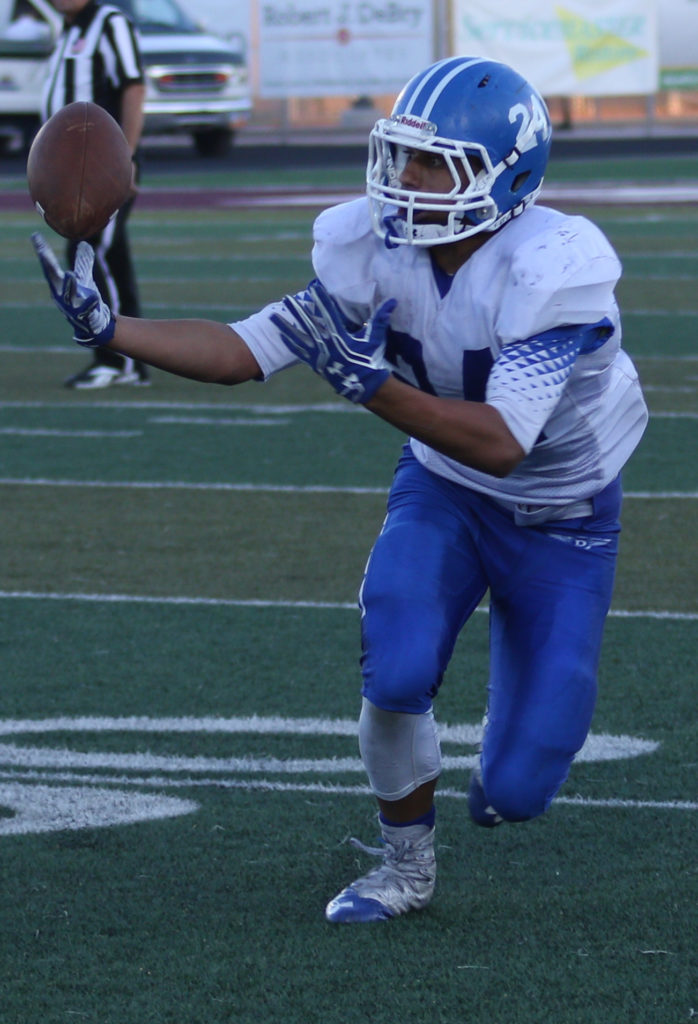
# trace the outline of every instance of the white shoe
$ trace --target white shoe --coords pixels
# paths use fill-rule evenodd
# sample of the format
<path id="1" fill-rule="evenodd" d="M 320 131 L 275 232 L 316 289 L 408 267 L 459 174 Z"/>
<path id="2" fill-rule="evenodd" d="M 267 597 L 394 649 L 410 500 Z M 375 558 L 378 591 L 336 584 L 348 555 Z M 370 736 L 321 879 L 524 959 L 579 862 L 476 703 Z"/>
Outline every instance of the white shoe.
<path id="1" fill-rule="evenodd" d="M 95 364 L 65 381 L 65 386 L 79 390 L 94 389 L 104 389 L 115 383 L 122 372 L 119 368 L 102 364 Z"/>
<path id="2" fill-rule="evenodd" d="M 114 379 L 113 383 L 117 385 L 127 385 L 141 387 L 150 386 L 150 378 L 141 372 L 134 370 L 132 371 L 123 371 Z"/>
<path id="3" fill-rule="evenodd" d="M 369 922 L 388 919 L 407 912 L 425 907 L 431 900 L 435 888 L 436 864 L 434 848 L 434 829 L 423 825 L 400 827 L 381 825 L 384 848 L 373 849 L 352 838 L 351 843 L 362 851 L 383 857 L 383 863 L 352 883 L 331 900 L 326 909 L 326 920 L 333 922 Z"/>
<path id="4" fill-rule="evenodd" d="M 93 389 L 102 389 L 116 385 L 125 385 L 142 387 L 151 385 L 146 367 L 130 369 L 123 369 L 108 365 L 96 363 L 69 378 L 64 382 L 66 387 L 82 390 Z"/>

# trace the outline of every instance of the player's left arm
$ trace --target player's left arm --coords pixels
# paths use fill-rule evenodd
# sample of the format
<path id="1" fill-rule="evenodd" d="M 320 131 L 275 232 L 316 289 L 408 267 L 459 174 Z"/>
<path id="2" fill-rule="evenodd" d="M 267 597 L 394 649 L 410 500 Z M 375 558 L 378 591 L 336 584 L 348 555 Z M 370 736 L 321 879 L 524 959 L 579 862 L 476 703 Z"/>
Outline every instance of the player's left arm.
<path id="1" fill-rule="evenodd" d="M 489 404 L 435 396 L 419 390 L 391 376 L 379 388 L 365 406 L 368 410 L 409 435 L 462 464 L 497 477 L 504 477 L 513 471 L 527 453 L 509 429 L 499 411 Z"/>
<path id="2" fill-rule="evenodd" d="M 419 399 L 414 398 L 414 388 L 403 393 L 392 385 L 401 383 L 393 379 L 377 391 L 373 399 L 365 404 L 367 408 L 437 450 L 463 464 L 498 477 L 509 475 L 530 451 L 559 402 L 580 352 L 589 353 L 602 346 L 615 331 L 611 322 L 606 318 L 594 324 L 561 325 L 525 340 L 504 346 L 490 373 L 484 403 L 441 398 L 418 392 Z"/>
<path id="3" fill-rule="evenodd" d="M 419 390 L 393 377 L 384 356 L 389 319 L 395 301 L 384 302 L 362 330 L 351 330 L 337 304 L 318 279 L 303 293 L 284 298 L 280 312 L 271 317 L 288 349 L 330 383 L 337 393 L 358 403 L 401 430 L 462 464 L 501 478 L 511 473 L 527 454 L 560 399 L 580 350 L 591 351 L 606 341 L 614 329 L 607 319 L 592 325 L 561 326 L 531 338 L 505 346 L 490 372 L 485 403 L 446 398 Z"/>
<path id="4" fill-rule="evenodd" d="M 384 302 L 362 329 L 355 330 L 350 327 L 337 304 L 319 280 L 314 280 L 303 293 L 285 298 L 279 311 L 271 318 L 289 350 L 328 382 L 338 394 L 366 408 L 399 429 L 458 461 L 492 475 L 506 476 L 526 454 L 496 409 L 482 403 L 443 398 L 419 390 L 393 377 L 385 356 L 386 337 L 390 315 L 395 305 L 394 299 Z"/>
<path id="5" fill-rule="evenodd" d="M 489 374 L 484 402 L 461 401 L 413 391 L 391 377 L 365 405 L 369 410 L 456 461 L 499 478 L 510 474 L 531 450 L 562 399 L 579 355 L 594 352 L 614 334 L 614 328 L 603 312 L 613 307 L 613 288 L 620 272 L 617 258 L 596 226 L 579 219 L 554 232 L 549 246 L 525 247 L 519 252 L 512 272 L 518 288 L 509 290 L 510 302 L 496 321 L 502 335 L 512 338 L 500 351 Z M 588 314 L 588 323 L 560 323 L 564 307 L 571 310 L 570 320 Z M 559 274 L 551 273 L 550 251 L 559 252 Z M 559 326 L 531 334 L 546 323 Z M 571 231 L 576 242 L 573 249 L 568 245 Z"/>

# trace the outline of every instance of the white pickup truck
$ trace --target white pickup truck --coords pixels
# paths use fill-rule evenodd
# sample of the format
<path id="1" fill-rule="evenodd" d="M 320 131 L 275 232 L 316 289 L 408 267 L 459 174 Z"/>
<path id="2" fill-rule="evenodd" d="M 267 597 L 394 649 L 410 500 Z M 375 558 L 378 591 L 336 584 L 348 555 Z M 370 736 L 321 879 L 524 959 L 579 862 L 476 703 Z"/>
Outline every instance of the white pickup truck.
<path id="1" fill-rule="evenodd" d="M 189 133 L 202 157 L 223 155 L 232 143 L 236 129 L 248 120 L 252 106 L 244 39 L 240 33 L 225 39 L 208 34 L 195 23 L 174 0 L 111 0 L 133 19 L 138 31 L 146 73 L 145 134 Z M 40 98 L 48 59 L 61 26 L 61 18 L 46 0 L 0 0 L 0 150 L 18 142 L 27 149 L 39 125 Z"/>

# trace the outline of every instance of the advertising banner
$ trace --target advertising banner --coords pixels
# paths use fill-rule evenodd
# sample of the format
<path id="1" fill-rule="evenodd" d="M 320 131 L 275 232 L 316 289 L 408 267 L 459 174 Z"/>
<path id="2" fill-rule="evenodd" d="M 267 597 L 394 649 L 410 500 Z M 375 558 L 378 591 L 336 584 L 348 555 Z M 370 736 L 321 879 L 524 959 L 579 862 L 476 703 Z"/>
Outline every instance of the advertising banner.
<path id="1" fill-rule="evenodd" d="M 411 75 L 433 60 L 432 0 L 259 0 L 257 7 L 259 51 L 259 92 L 262 97 L 316 97 L 336 95 L 367 96 L 396 93 Z"/>
<path id="2" fill-rule="evenodd" d="M 658 5 L 660 84 L 661 89 L 674 90 L 679 89 L 698 90 L 698 0 L 662 0 Z"/>
<path id="3" fill-rule="evenodd" d="M 455 54 L 486 56 L 512 65 L 533 83 L 543 95 L 570 96 L 652 94 L 658 86 L 658 58 L 656 8 L 655 0 L 520 0 L 515 6 L 508 0 L 453 0 L 453 42 Z"/>

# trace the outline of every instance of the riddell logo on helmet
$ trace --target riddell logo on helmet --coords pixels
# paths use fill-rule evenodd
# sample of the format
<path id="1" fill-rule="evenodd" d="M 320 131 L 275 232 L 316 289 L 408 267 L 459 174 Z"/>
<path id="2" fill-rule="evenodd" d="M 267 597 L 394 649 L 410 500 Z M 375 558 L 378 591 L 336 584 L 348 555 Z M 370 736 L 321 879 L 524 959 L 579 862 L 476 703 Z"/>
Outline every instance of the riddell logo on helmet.
<path id="1" fill-rule="evenodd" d="M 396 124 L 432 134 L 436 134 L 436 126 L 433 122 L 409 115 L 401 114 L 393 117 L 392 120 Z"/>

